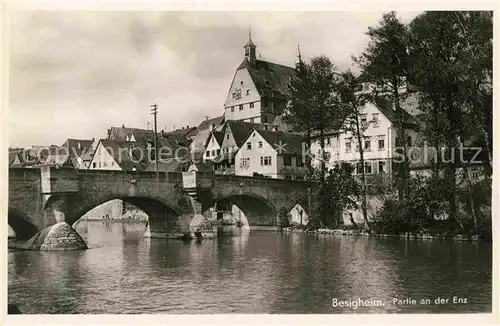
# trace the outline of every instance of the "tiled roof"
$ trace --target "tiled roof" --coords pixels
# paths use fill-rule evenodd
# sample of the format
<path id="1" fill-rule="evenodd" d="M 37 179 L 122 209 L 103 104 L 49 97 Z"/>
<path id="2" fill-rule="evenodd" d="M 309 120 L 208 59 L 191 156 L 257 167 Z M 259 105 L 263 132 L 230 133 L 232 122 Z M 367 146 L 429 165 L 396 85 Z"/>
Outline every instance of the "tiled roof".
<path id="1" fill-rule="evenodd" d="M 104 139 L 100 141 L 101 145 L 107 149 L 109 153 L 120 167 L 124 170 L 131 171 L 135 166 L 137 171 L 143 170 L 143 165 L 139 162 L 140 156 L 139 150 L 130 152 L 130 148 L 133 143 L 124 141 Z"/>
<path id="2" fill-rule="evenodd" d="M 185 127 L 187 128 L 182 128 L 171 131 L 163 131 L 162 133 L 166 135 L 181 135 L 187 137 L 189 137 L 196 132 L 197 127 Z"/>
<path id="3" fill-rule="evenodd" d="M 245 58 L 238 68 L 238 70 L 243 69 L 247 69 L 258 91 L 261 96 L 275 97 L 280 98 L 287 98 L 289 93 L 289 84 L 292 78 L 296 73 L 294 68 L 278 64 L 260 60 L 255 60 L 254 62 L 250 62 Z"/>
<path id="4" fill-rule="evenodd" d="M 122 127 L 111 127 L 108 131 L 108 139 L 126 141 L 127 137 L 133 134 L 135 138 L 139 137 L 143 138 L 144 137 L 152 136 L 154 134 L 153 130 L 145 129 L 134 128 Z"/>
<path id="5" fill-rule="evenodd" d="M 205 130 L 210 129 L 210 128 L 212 124 L 216 126 L 220 125 L 220 124 L 224 123 L 224 116 L 221 116 L 205 120 L 197 127 L 197 131 L 201 131 Z"/>
<path id="6" fill-rule="evenodd" d="M 251 133 L 253 130 L 257 125 L 257 124 L 250 123 L 236 120 L 228 120 L 226 123 L 226 127 L 228 126 L 230 129 L 233 137 L 238 148 L 241 147 L 241 146 Z"/>
<path id="7" fill-rule="evenodd" d="M 392 105 L 383 99 L 381 98 L 376 98 L 372 103 L 380 110 L 383 115 L 393 123 L 397 123 L 397 120 L 396 111 L 392 109 Z M 403 123 L 408 126 L 418 126 L 417 122 L 414 117 L 405 110 L 402 107 L 403 119 Z"/>
<path id="8" fill-rule="evenodd" d="M 302 135 L 294 133 L 288 133 L 278 132 L 266 130 L 259 130 L 257 131 L 274 149 L 278 150 L 278 154 L 302 154 L 302 143 L 305 141 Z"/>
<path id="9" fill-rule="evenodd" d="M 19 150 L 14 151 L 9 151 L 9 162 L 8 160 L 9 167 L 24 167 L 25 163 L 23 161 L 23 151 L 21 150 Z M 14 163 L 17 156 L 19 163 Z"/>
<path id="10" fill-rule="evenodd" d="M 77 139 L 67 139 L 61 147 L 68 149 L 71 157 L 79 157 L 88 151 L 91 147 L 94 141 L 93 140 Z M 80 143 L 80 148 L 79 146 Z"/>

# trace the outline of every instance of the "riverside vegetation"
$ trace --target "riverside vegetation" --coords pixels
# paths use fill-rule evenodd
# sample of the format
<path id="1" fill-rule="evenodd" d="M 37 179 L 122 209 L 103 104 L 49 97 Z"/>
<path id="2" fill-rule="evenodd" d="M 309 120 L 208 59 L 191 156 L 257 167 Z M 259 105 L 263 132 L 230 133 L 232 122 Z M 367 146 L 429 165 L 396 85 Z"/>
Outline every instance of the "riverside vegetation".
<path id="1" fill-rule="evenodd" d="M 292 96 L 284 120 L 296 131 L 304 132 L 311 148 L 311 137 L 319 138 L 320 152 L 307 160 L 310 180 L 318 181 L 319 186 L 309 191 L 310 219 L 307 230 L 319 230 L 345 228 L 342 224 L 342 211 L 360 209 L 363 216 L 363 225 L 354 225 L 350 228 L 361 229 L 365 234 L 417 235 L 491 240 L 492 110 L 492 66 L 493 12 L 452 11 L 442 12 L 423 12 L 408 24 L 403 24 L 394 12 L 384 14 L 378 25 L 367 30 L 370 42 L 361 55 L 352 59 L 361 70 L 357 77 L 351 70 L 340 72 L 331 60 L 323 55 L 312 58 L 309 63 L 299 62 L 297 77 L 292 79 L 290 87 Z M 361 167 L 364 159 L 362 142 L 366 128 L 360 121 L 363 107 L 367 102 L 388 103 L 395 109 L 397 135 L 396 146 L 401 149 L 402 163 L 394 164 L 391 174 L 379 178 L 365 175 L 364 169 L 355 176 L 351 164 L 337 163 L 332 170 L 326 170 L 325 135 L 332 130 L 350 132 L 358 143 Z M 449 159 L 462 144 L 482 149 L 481 177 L 471 180 L 471 162 L 459 162 L 458 158 L 446 160 L 439 156 L 431 163 L 426 174 L 411 174 L 407 148 L 402 104 L 407 97 L 412 95 L 418 98 L 417 108 L 420 113 L 417 117 L 422 138 L 433 147 L 444 152 Z M 368 218 L 367 201 L 368 195 L 377 195 L 384 204 L 373 217 Z M 320 166 L 314 165 L 311 161 L 318 161 Z"/>

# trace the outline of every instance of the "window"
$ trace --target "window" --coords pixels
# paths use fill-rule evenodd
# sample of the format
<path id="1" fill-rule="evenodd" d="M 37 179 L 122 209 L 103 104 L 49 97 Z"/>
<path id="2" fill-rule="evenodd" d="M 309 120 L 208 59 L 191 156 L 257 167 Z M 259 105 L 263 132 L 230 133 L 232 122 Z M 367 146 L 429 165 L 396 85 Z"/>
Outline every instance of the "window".
<path id="1" fill-rule="evenodd" d="M 267 102 L 266 99 L 262 99 L 262 106 L 265 107 L 267 106 Z"/>
<path id="2" fill-rule="evenodd" d="M 359 141 L 356 141 L 355 151 L 358 152 L 359 152 Z"/>
<path id="3" fill-rule="evenodd" d="M 361 174 L 362 172 L 362 166 L 360 162 L 359 161 L 356 165 L 356 174 Z"/>
<path id="4" fill-rule="evenodd" d="M 239 105 L 239 111 L 243 111 L 243 105 Z"/>
<path id="5" fill-rule="evenodd" d="M 250 158 L 240 158 L 240 168 L 244 169 L 248 169 L 250 166 Z"/>
<path id="6" fill-rule="evenodd" d="M 284 166 L 291 166 L 292 164 L 292 159 L 291 159 L 292 157 L 288 155 L 285 155 L 283 158 L 284 164 L 283 162 Z"/>
<path id="7" fill-rule="evenodd" d="M 379 114 L 377 113 L 373 113 L 372 116 L 373 127 L 375 128 L 379 127 L 379 122 L 380 124 L 379 118 Z"/>
<path id="8" fill-rule="evenodd" d="M 360 118 L 361 124 L 361 125 L 363 128 L 366 127 L 367 123 L 367 116 L 366 114 L 362 114 Z"/>
<path id="9" fill-rule="evenodd" d="M 213 137 L 212 136 L 211 143 L 214 144 L 215 142 L 215 141 Z"/>
<path id="10" fill-rule="evenodd" d="M 379 161 L 378 164 L 378 173 L 387 173 L 386 170 L 386 165 L 385 161 Z"/>
<path id="11" fill-rule="evenodd" d="M 115 162 L 111 162 L 111 166 L 114 166 L 115 164 Z"/>
<path id="12" fill-rule="evenodd" d="M 217 155 L 220 155 L 220 149 L 217 149 L 216 152 Z"/>
<path id="13" fill-rule="evenodd" d="M 292 177 L 289 175 L 285 175 L 285 180 L 292 180 Z"/>
<path id="14" fill-rule="evenodd" d="M 478 169 L 474 169 L 472 172 L 472 178 L 476 179 L 480 177 L 480 171 Z"/>
<path id="15" fill-rule="evenodd" d="M 254 103 L 253 102 L 249 104 L 250 108 L 254 108 Z"/>
<path id="16" fill-rule="evenodd" d="M 250 118 L 250 123 L 254 123 L 254 118 Z"/>
<path id="17" fill-rule="evenodd" d="M 247 88 L 246 93 L 247 96 L 250 95 L 250 89 L 248 89 Z"/>
<path id="18" fill-rule="evenodd" d="M 366 151 L 370 151 L 371 149 L 371 141 L 372 140 L 368 139 L 364 141 L 364 150 Z"/>
<path id="19" fill-rule="evenodd" d="M 331 157 L 331 153 L 329 152 L 325 152 L 325 153 L 324 157 L 326 161 L 330 161 Z"/>
<path id="20" fill-rule="evenodd" d="M 263 142 L 261 141 L 258 142 L 258 147 L 261 148 L 263 147 Z"/>
<path id="21" fill-rule="evenodd" d="M 345 142 L 345 151 L 346 153 L 350 153 L 351 151 L 351 141 L 350 139 L 346 139 Z"/>
<path id="22" fill-rule="evenodd" d="M 406 141 L 407 145 L 406 143 L 407 146 L 412 146 L 412 140 L 411 136 L 408 136 Z"/>
<path id="23" fill-rule="evenodd" d="M 247 144 L 247 150 L 251 150 L 252 148 L 252 143 L 251 142 L 247 142 L 246 146 Z"/>
<path id="24" fill-rule="evenodd" d="M 243 86 L 244 82 L 243 84 L 243 81 L 240 81 L 240 85 Z"/>
<path id="25" fill-rule="evenodd" d="M 226 139 L 229 139 L 229 134 L 227 134 L 226 137 Z"/>
<path id="26" fill-rule="evenodd" d="M 326 141 L 327 145 L 331 145 L 331 141 L 330 137 L 327 137 Z"/>
<path id="27" fill-rule="evenodd" d="M 385 140 L 383 139 L 378 139 L 378 150 L 384 150 L 385 148 Z"/>
<path id="28" fill-rule="evenodd" d="M 365 167 L 365 174 L 372 174 L 372 163 L 370 162 L 366 162 L 364 163 Z"/>
<path id="29" fill-rule="evenodd" d="M 103 167 L 107 167 L 107 162 L 103 162 Z"/>
<path id="30" fill-rule="evenodd" d="M 231 112 L 234 112 L 234 107 L 235 106 L 231 107 Z"/>
<path id="31" fill-rule="evenodd" d="M 241 90 L 235 90 L 235 92 L 233 92 L 232 96 L 234 100 L 238 100 L 241 99 Z"/>
<path id="32" fill-rule="evenodd" d="M 264 156 L 266 157 L 262 157 L 260 158 L 261 162 L 261 165 L 264 166 L 270 166 L 272 164 L 271 160 L 271 156 Z"/>
<path id="33" fill-rule="evenodd" d="M 92 167 L 95 168 L 96 168 L 96 164 L 97 166 L 96 162 L 93 162 Z"/>
<path id="34" fill-rule="evenodd" d="M 305 164 L 304 163 L 301 156 L 297 156 L 296 159 L 296 165 L 297 167 L 301 167 Z"/>

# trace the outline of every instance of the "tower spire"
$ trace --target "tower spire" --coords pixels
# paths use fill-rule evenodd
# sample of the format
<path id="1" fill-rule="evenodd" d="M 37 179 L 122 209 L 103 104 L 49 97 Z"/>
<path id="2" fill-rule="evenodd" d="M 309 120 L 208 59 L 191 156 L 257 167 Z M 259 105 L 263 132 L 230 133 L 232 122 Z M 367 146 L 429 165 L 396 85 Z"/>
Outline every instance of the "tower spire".
<path id="1" fill-rule="evenodd" d="M 251 63 L 253 63 L 256 59 L 256 46 L 253 42 L 251 36 L 251 28 L 249 28 L 248 35 L 249 37 L 247 42 L 244 47 L 245 51 L 245 58 Z"/>
<path id="2" fill-rule="evenodd" d="M 297 58 L 298 56 L 298 61 L 295 65 L 297 70 L 301 71 L 304 66 L 304 62 L 303 64 L 301 53 L 300 50 L 300 46 L 298 43 L 297 47 L 298 53 Z"/>

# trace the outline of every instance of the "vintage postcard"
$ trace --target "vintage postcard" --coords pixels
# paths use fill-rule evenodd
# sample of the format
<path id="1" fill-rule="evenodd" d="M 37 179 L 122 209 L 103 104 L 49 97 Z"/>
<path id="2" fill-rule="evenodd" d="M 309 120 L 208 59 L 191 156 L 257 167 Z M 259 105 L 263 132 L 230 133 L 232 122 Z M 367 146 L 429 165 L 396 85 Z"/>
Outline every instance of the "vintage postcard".
<path id="1" fill-rule="evenodd" d="M 494 248 L 499 236 L 494 229 L 494 102 L 494 60 L 496 7 L 445 8 L 328 8 L 304 4 L 292 11 L 283 4 L 255 6 L 192 4 L 81 5 L 77 7 L 34 4 L 20 9 L 9 3 L 2 18 L 5 110 L 3 125 L 5 196 L 5 316 L 6 324 L 27 323 L 49 323 L 57 315 L 83 315 L 73 320 L 59 319 L 68 325 L 94 315 L 93 323 L 131 323 L 130 314 L 137 322 L 180 323 L 190 314 L 193 323 L 208 323 L 211 317 L 233 315 L 244 324 L 269 314 L 286 323 L 389 323 L 397 316 L 409 322 L 422 315 L 443 323 L 448 319 L 479 324 L 498 322 L 495 294 Z"/>

